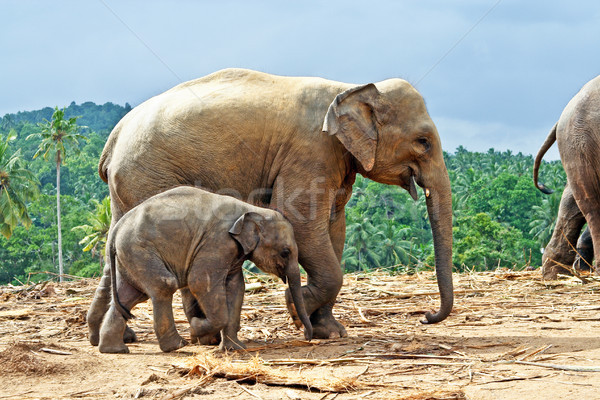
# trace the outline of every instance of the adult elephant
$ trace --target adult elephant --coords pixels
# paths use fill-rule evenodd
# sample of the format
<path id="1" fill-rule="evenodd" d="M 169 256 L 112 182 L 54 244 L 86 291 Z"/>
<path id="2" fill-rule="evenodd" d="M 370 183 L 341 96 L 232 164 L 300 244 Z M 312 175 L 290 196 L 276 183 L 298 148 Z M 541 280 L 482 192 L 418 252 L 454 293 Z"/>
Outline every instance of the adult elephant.
<path id="1" fill-rule="evenodd" d="M 593 266 L 597 267 L 600 255 L 600 159 L 598 155 L 600 151 L 600 75 L 586 84 L 568 103 L 538 153 L 534 165 L 534 184 L 542 191 L 547 193 L 551 191 L 538 182 L 538 173 L 541 160 L 548 149 L 557 142 L 562 163 L 567 176 L 567 185 L 562 196 L 555 229 L 543 257 L 543 275 L 547 278 L 555 278 L 558 272 L 566 272 L 561 264 L 570 266 L 575 259 L 576 254 L 572 249 L 577 241 L 583 258 L 591 258 L 590 252 L 593 247 L 594 262 Z M 578 240 L 582 227 L 587 222 L 589 231 Z M 588 244 L 590 236 L 592 245 Z"/>
<path id="2" fill-rule="evenodd" d="M 283 77 L 242 69 L 226 69 L 196 80 L 183 83 L 141 104 L 125 116 L 112 131 L 100 159 L 99 174 L 109 185 L 114 224 L 127 211 L 151 196 L 178 185 L 193 185 L 217 192 L 230 194 L 252 203 L 276 208 L 284 213 L 293 226 L 299 250 L 299 261 L 308 274 L 308 284 L 302 288 L 305 304 L 313 326 L 314 338 L 346 337 L 345 328 L 333 318 L 332 308 L 342 284 L 341 260 L 345 237 L 345 205 L 350 198 L 356 173 L 382 183 L 401 186 L 417 199 L 416 184 L 424 188 L 434 243 L 437 276 L 441 299 L 440 309 L 435 313 L 427 313 L 425 322 L 434 323 L 445 320 L 453 306 L 451 189 L 439 137 L 420 94 L 405 80 L 391 79 L 374 84 L 356 85 L 315 78 Z M 108 274 L 106 270 L 88 315 L 91 343 L 96 343 L 98 327 L 110 301 Z M 184 289 L 184 304 L 188 319 L 203 312 Z M 297 316 L 288 292 L 285 297 L 292 316 Z"/>

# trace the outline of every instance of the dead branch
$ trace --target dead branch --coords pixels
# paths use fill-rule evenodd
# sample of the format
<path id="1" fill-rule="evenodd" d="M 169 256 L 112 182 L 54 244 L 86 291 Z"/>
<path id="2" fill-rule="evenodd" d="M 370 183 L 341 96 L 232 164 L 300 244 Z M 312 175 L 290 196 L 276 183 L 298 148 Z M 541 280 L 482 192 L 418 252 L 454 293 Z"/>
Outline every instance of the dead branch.
<path id="1" fill-rule="evenodd" d="M 586 372 L 600 372 L 600 367 L 596 366 L 575 366 L 561 365 L 541 363 L 536 362 L 520 361 L 514 361 L 514 363 L 519 364 L 555 369 L 567 371 Z"/>

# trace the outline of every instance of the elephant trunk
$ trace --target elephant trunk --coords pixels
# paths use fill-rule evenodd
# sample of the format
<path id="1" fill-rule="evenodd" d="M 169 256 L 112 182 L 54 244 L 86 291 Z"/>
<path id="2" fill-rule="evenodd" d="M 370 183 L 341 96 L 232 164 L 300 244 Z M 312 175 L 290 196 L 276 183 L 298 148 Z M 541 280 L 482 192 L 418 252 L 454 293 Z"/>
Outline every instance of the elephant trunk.
<path id="1" fill-rule="evenodd" d="M 306 340 L 311 340 L 313 333 L 312 325 L 306 310 L 303 297 L 301 283 L 299 268 L 297 261 L 290 261 L 288 264 L 284 273 L 287 279 L 291 296 L 298 315 L 305 328 L 304 333 Z"/>
<path id="2" fill-rule="evenodd" d="M 453 265 L 452 260 L 452 205 L 450 185 L 448 175 L 444 174 L 441 184 L 439 183 L 432 188 L 425 189 L 426 195 L 426 203 L 433 236 L 437 280 L 441 298 L 441 303 L 440 308 L 436 313 L 427 312 L 426 319 L 420 322 L 424 323 L 436 323 L 444 320 L 450 313 L 452 309 L 454 296 L 453 291 L 452 269 Z"/>

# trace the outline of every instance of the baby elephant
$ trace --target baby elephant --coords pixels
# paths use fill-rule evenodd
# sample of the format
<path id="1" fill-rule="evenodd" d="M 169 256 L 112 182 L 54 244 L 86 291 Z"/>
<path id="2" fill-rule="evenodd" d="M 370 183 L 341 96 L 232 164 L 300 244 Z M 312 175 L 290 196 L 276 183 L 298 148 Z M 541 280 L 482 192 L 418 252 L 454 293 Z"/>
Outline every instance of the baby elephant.
<path id="1" fill-rule="evenodd" d="M 127 319 L 132 317 L 129 310 L 137 304 L 151 297 L 153 306 L 154 328 L 162 351 L 173 351 L 188 344 L 176 331 L 172 309 L 172 296 L 177 289 L 186 288 L 195 298 L 199 307 L 196 311 L 185 310 L 190 321 L 192 338 L 206 344 L 213 343 L 220 331 L 222 349 L 240 349 L 246 347 L 237 339 L 244 291 L 242 265 L 245 260 L 252 260 L 261 270 L 275 275 L 288 282 L 293 301 L 305 329 L 305 337 L 310 340 L 312 336 L 312 327 L 304 306 L 297 255 L 298 251 L 291 225 L 279 212 L 250 205 L 232 197 L 210 193 L 197 188 L 181 186 L 153 196 L 127 213 L 111 228 L 107 242 L 111 274 L 113 301 L 104 318 L 100 332 L 99 350 L 104 353 L 125 353 L 129 351 L 123 340 Z"/>

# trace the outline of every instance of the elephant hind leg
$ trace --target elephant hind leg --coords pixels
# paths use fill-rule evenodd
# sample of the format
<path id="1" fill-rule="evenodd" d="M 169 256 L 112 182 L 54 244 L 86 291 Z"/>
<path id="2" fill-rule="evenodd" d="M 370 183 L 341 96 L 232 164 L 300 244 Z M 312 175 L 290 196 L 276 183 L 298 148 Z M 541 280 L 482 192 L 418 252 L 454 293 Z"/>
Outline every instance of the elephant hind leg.
<path id="1" fill-rule="evenodd" d="M 128 353 L 129 351 L 125 344 L 124 337 L 126 329 L 126 320 L 117 309 L 112 302 L 104 317 L 99 333 L 99 351 L 103 353 Z M 121 304 L 129 311 L 137 304 L 149 298 L 144 293 L 140 292 L 132 286 L 123 280 L 119 280 L 117 290 Z"/>
<path id="2" fill-rule="evenodd" d="M 545 248 L 542 260 L 542 271 L 544 279 L 555 279 L 559 273 L 564 274 L 572 274 L 568 269 L 573 263 L 575 259 L 575 253 L 573 249 L 576 244 L 582 228 L 585 223 L 585 219 L 574 198 L 572 188 L 568 183 L 563 192 L 560 203 L 556 224 L 551 239 Z"/>
<path id="3" fill-rule="evenodd" d="M 592 266 L 591 268 L 596 274 L 600 273 L 598 266 L 600 259 L 600 211 L 595 207 L 590 210 L 589 211 L 588 206 L 583 206 L 586 210 L 584 214 L 588 223 L 588 227 L 592 242 L 592 249 L 586 252 L 582 250 L 582 255 L 585 260 L 587 255 L 587 259 L 588 263 L 584 262 L 580 262 L 580 265 L 585 265 L 587 268 L 590 263 Z M 591 254 L 593 254 L 594 261 L 591 263 Z"/>
<path id="4" fill-rule="evenodd" d="M 145 269 L 141 270 L 136 270 L 136 274 L 140 274 L 143 270 L 143 274 L 151 273 L 151 278 L 150 282 L 141 275 L 137 277 L 137 282 L 145 282 L 146 286 L 145 289 L 152 302 L 153 310 L 154 329 L 159 342 L 159 346 L 163 352 L 170 352 L 185 346 L 187 343 L 179 334 L 176 328 L 173 313 L 172 303 L 173 295 L 178 289 L 178 281 L 175 275 L 165 268 L 163 261 L 159 257 L 149 257 L 144 260 Z"/>
<path id="5" fill-rule="evenodd" d="M 592 267 L 598 272 L 597 266 L 600 259 L 600 167 L 596 158 L 593 160 L 588 160 L 590 164 L 582 165 L 571 163 L 564 163 L 566 173 L 571 184 L 574 198 L 588 225 L 589 232 L 592 239 L 595 260 Z"/>
<path id="6" fill-rule="evenodd" d="M 94 346 L 98 346 L 100 339 L 100 331 L 103 319 L 109 308 L 111 299 L 110 293 L 111 289 L 111 284 L 110 269 L 108 264 L 106 264 L 103 273 L 103 275 L 97 288 L 93 299 L 87 314 L 86 319 L 88 327 L 89 341 Z"/>
<path id="7" fill-rule="evenodd" d="M 106 261 L 101 280 L 96 290 L 91 304 L 86 317 L 88 328 L 89 341 L 94 346 L 98 346 L 100 339 L 100 331 L 103 320 L 110 306 L 111 298 L 111 286 L 110 265 L 107 259 Z M 111 226 L 115 226 L 119 219 L 122 217 L 123 213 L 120 208 L 120 204 L 114 201 L 115 197 L 111 190 L 111 205 L 112 215 Z M 128 343 L 136 341 L 136 336 L 131 328 L 126 327 L 124 334 L 124 341 Z"/>
<path id="8" fill-rule="evenodd" d="M 575 270 L 580 271 L 590 271 L 592 268 L 593 259 L 594 255 L 594 250 L 592 241 L 592 237 L 588 226 L 580 237 L 577 243 L 577 253 L 574 265 Z"/>

